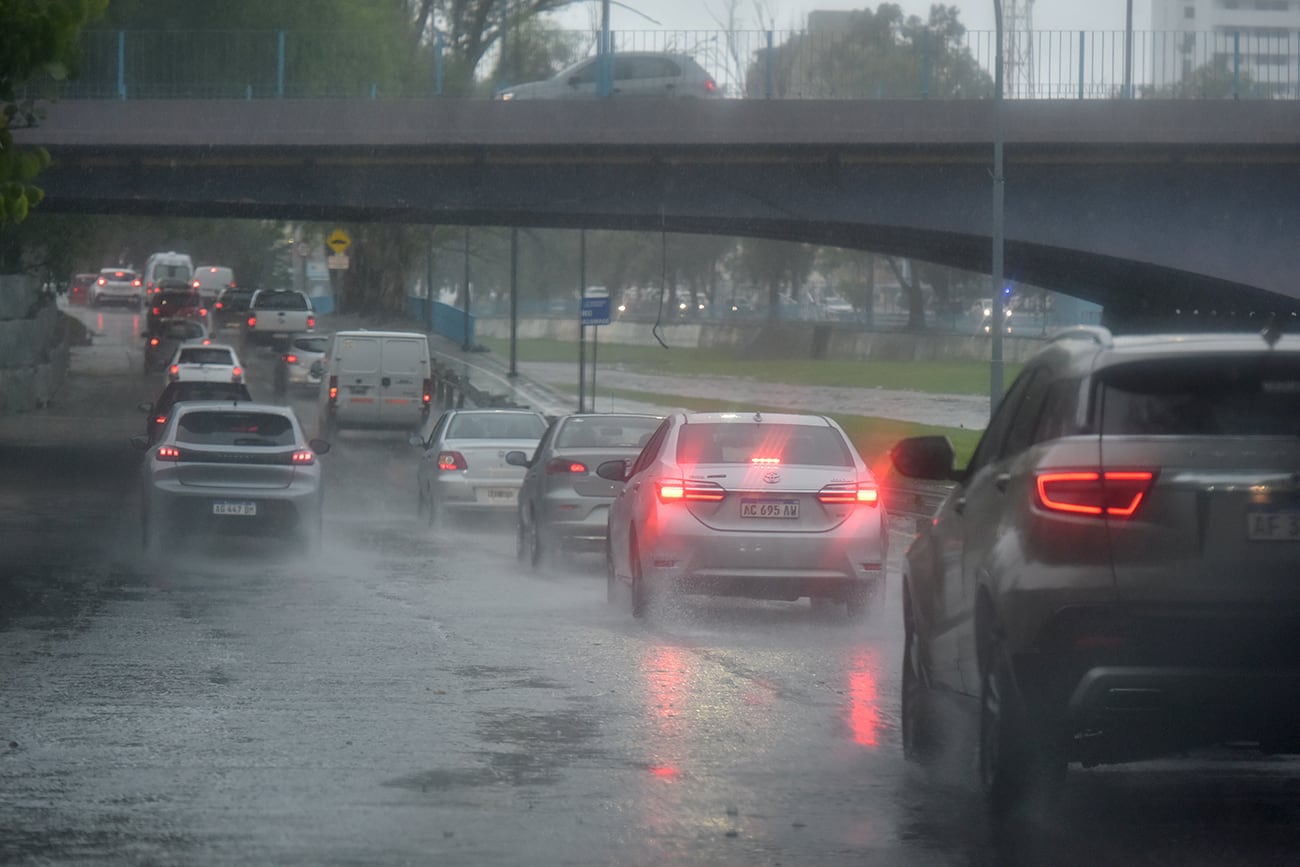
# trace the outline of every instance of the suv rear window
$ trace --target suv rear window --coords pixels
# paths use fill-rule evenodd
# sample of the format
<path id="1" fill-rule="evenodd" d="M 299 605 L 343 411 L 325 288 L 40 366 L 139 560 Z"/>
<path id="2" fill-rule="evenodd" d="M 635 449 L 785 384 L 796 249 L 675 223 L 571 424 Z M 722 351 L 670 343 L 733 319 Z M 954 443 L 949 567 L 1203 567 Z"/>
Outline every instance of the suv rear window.
<path id="1" fill-rule="evenodd" d="M 852 459 L 844 441 L 837 431 L 829 427 L 804 425 L 726 422 L 722 423 L 689 423 L 680 428 L 677 446 L 677 462 L 684 464 L 749 464 L 756 459 L 775 459 L 784 465 L 827 466 L 853 466 Z"/>
<path id="2" fill-rule="evenodd" d="M 256 308 L 266 310 L 306 310 L 310 309 L 307 299 L 303 296 L 295 292 L 272 292 L 260 294 L 256 301 Z"/>
<path id="3" fill-rule="evenodd" d="M 1184 357 L 1116 366 L 1102 373 L 1101 381 L 1102 434 L 1106 435 L 1199 436 L 1300 436 L 1300 357 L 1273 354 L 1188 359 Z"/>
<path id="4" fill-rule="evenodd" d="M 176 438 L 178 442 L 214 445 L 260 445 L 277 446 L 294 445 L 296 441 L 292 424 L 286 416 L 269 413 L 199 411 L 188 413 L 179 420 Z"/>

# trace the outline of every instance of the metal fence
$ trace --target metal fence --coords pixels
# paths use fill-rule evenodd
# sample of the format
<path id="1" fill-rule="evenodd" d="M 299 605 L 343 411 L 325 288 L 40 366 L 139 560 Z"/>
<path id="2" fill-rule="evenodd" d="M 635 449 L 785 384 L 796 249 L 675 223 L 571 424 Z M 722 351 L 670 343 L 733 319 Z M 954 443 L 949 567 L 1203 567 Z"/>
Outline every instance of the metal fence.
<path id="1" fill-rule="evenodd" d="M 525 72 L 509 40 L 483 58 L 475 76 L 452 74 L 458 63 L 439 38 L 403 48 L 388 34 L 341 31 L 84 31 L 83 60 L 79 77 L 62 86 L 64 98 L 145 99 L 170 98 L 379 98 L 490 97 L 500 86 L 542 76 Z M 612 34 L 612 53 L 648 51 L 690 55 L 710 73 L 724 97 L 755 99 L 990 98 L 997 37 L 991 31 L 967 31 L 954 40 L 922 28 L 886 32 L 856 31 L 852 27 L 834 31 L 625 31 Z M 1016 99 L 1222 98 L 1300 99 L 1300 30 L 1244 31 L 1138 31 L 1128 40 L 1123 31 L 1041 31 L 1004 37 L 1006 97 Z M 565 32 L 558 41 L 554 61 L 576 61 L 596 54 L 597 32 Z"/>

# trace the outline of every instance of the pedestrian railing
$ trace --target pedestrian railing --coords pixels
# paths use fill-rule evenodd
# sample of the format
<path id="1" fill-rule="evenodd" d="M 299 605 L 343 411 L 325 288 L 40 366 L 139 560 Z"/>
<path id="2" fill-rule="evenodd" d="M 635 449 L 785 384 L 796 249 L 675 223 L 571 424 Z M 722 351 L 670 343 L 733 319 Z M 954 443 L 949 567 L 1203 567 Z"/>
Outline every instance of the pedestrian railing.
<path id="1" fill-rule="evenodd" d="M 439 36 L 416 43 L 386 34 L 345 31 L 89 31 L 83 32 L 81 73 L 62 87 L 64 98 L 106 99 L 429 98 L 442 97 L 489 98 L 505 86 L 546 77 L 554 72 L 510 35 L 479 61 L 473 75 Z M 614 57 L 634 51 L 690 55 L 714 78 L 720 95 L 734 99 L 985 99 L 992 96 L 996 36 L 990 31 L 964 31 L 952 36 L 918 26 L 882 31 L 852 25 L 832 29 L 749 31 L 625 31 L 612 33 L 609 45 Z M 1010 99 L 1300 99 L 1300 30 L 1198 31 L 1040 31 L 1004 36 L 1005 94 Z M 600 39 L 596 32 L 563 31 L 550 43 L 553 66 L 595 55 Z"/>

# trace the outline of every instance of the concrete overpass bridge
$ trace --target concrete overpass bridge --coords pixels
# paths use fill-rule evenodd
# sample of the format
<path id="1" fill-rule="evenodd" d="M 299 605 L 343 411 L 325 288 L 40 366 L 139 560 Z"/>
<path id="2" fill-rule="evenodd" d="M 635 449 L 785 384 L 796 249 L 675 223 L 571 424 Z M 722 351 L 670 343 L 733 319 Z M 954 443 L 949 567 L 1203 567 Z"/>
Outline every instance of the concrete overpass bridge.
<path id="1" fill-rule="evenodd" d="M 732 101 L 560 102 L 159 100 L 155 101 L 68 101 L 51 106 L 46 121 L 15 138 L 50 149 L 55 164 L 42 178 L 48 210 L 99 213 L 638 229 L 772 237 L 910 256 L 987 273 L 991 266 L 991 164 L 995 119 L 990 101 Z M 1224 315 L 1300 309 L 1300 103 L 1288 101 L 1011 101 L 1005 102 L 1007 275 L 1101 303 L 1116 324 L 1196 310 Z"/>

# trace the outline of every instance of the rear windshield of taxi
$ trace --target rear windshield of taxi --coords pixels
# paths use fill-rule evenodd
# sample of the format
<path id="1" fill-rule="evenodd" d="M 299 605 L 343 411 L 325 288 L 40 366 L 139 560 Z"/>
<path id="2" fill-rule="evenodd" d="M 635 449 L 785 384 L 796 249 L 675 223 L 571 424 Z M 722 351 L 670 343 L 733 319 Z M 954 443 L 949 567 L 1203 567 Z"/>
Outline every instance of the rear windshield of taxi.
<path id="1" fill-rule="evenodd" d="M 1300 356 L 1268 353 L 1245 356 L 1220 356 L 1190 359 L 1185 357 L 1119 365 L 1102 372 L 1099 393 L 1103 435 L 1189 436 L 1300 436 Z"/>
<path id="2" fill-rule="evenodd" d="M 211 445 L 265 445 L 274 446 L 295 445 L 296 439 L 292 424 L 286 416 L 272 413 L 217 411 L 204 411 L 186 413 L 178 422 L 176 438 L 178 442 Z"/>
<path id="3" fill-rule="evenodd" d="M 681 464 L 760 464 L 850 467 L 853 461 L 845 441 L 835 429 L 824 426 L 794 425 L 774 423 L 726 422 L 722 423 L 689 423 L 680 428 L 677 446 L 677 462 Z"/>

